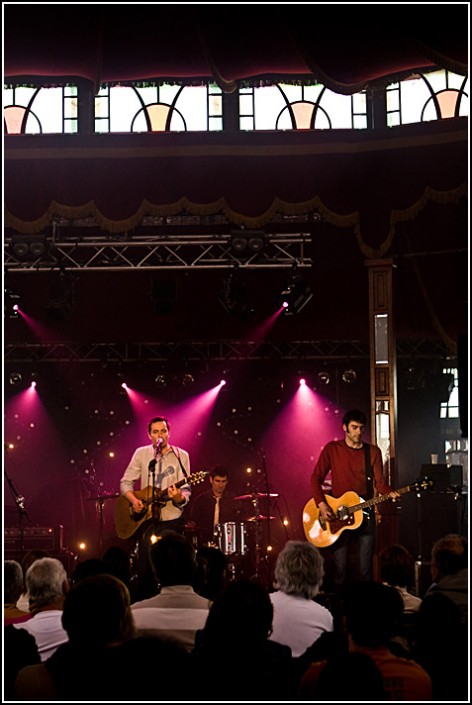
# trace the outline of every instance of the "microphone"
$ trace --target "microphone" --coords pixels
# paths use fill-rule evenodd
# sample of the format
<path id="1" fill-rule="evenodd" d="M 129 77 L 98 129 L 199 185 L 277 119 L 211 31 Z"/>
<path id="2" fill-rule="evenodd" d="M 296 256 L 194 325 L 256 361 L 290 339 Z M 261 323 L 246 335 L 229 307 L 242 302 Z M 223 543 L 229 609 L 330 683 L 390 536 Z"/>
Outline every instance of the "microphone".
<path id="1" fill-rule="evenodd" d="M 163 440 L 162 438 L 158 438 L 156 441 L 155 446 L 155 453 L 157 456 L 160 452 L 160 449 L 163 442 Z"/>

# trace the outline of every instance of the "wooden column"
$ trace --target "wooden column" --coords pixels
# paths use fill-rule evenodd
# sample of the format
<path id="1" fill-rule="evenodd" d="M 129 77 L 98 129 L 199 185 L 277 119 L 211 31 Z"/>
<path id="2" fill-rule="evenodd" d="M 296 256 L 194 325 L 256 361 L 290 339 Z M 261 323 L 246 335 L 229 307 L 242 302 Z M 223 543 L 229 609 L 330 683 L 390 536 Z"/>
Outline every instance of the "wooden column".
<path id="1" fill-rule="evenodd" d="M 392 291 L 393 287 L 393 260 L 367 260 L 369 271 L 369 317 L 370 339 L 370 378 L 371 400 L 371 440 L 381 448 L 383 457 L 385 477 L 389 483 L 395 483 L 395 446 L 397 405 L 396 382 L 396 344 L 394 331 Z"/>
<path id="2" fill-rule="evenodd" d="M 371 401 L 371 442 L 377 444 L 382 452 L 385 479 L 394 489 L 397 485 L 395 462 L 397 407 L 396 376 L 396 345 L 393 320 L 393 275 L 394 265 L 392 260 L 370 260 L 366 262 L 369 276 L 369 317 L 370 339 L 370 379 Z M 378 548 L 397 542 L 397 527 L 396 516 L 399 505 L 384 501 L 379 507 L 382 518 L 378 533 Z"/>

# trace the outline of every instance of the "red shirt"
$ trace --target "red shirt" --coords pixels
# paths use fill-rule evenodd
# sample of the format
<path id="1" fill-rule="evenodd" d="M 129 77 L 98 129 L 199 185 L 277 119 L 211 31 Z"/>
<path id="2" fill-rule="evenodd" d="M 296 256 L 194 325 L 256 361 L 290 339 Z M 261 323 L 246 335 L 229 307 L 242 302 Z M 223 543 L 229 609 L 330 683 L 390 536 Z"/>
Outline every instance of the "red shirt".
<path id="1" fill-rule="evenodd" d="M 346 492 L 351 491 L 355 492 L 364 500 L 368 498 L 367 490 L 364 446 L 358 449 L 349 447 L 343 440 L 329 442 L 322 451 L 313 471 L 311 478 L 312 493 L 316 504 L 325 501 L 325 497 L 322 487 L 323 481 L 331 470 L 332 490 L 332 496 L 338 498 Z M 373 471 L 373 484 L 379 494 L 387 494 L 393 491 L 385 481 L 383 475 L 383 467 L 381 451 L 378 446 L 369 444 L 370 460 Z"/>

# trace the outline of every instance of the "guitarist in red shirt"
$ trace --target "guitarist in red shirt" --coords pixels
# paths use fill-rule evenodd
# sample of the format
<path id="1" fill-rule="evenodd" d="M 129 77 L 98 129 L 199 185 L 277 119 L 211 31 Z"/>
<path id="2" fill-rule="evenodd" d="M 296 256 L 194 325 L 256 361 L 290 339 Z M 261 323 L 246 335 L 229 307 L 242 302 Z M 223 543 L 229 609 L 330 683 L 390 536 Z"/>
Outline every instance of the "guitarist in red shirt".
<path id="1" fill-rule="evenodd" d="M 330 441 L 322 450 L 311 477 L 312 494 L 319 514 L 317 525 L 320 537 L 324 538 L 325 542 L 317 543 L 317 536 L 307 534 L 308 539 L 320 547 L 329 546 L 332 554 L 333 582 L 334 593 L 337 593 L 345 587 L 348 581 L 349 556 L 351 545 L 355 544 L 357 580 L 372 580 L 376 527 L 375 516 L 373 507 L 364 512 L 358 511 L 348 517 L 343 514 L 344 507 L 373 497 L 375 491 L 380 494 L 386 494 L 393 500 L 401 496 L 384 481 L 382 455 L 378 446 L 365 443 L 362 438 L 366 424 L 366 415 L 360 410 L 350 410 L 344 416 L 342 422 L 345 437 L 341 440 Z M 323 485 L 330 472 L 331 478 L 333 499 L 348 493 L 337 506 L 335 499 L 329 503 L 323 489 Z M 349 502 L 350 494 L 354 501 Z"/>

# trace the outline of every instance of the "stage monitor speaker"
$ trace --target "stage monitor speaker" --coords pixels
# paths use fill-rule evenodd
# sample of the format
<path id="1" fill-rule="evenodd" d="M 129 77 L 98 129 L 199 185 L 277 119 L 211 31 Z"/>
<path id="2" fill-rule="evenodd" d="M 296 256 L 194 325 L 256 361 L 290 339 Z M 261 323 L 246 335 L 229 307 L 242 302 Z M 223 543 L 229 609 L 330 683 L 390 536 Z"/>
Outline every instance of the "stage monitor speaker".
<path id="1" fill-rule="evenodd" d="M 421 467 L 421 473 L 423 477 L 426 476 L 433 481 L 433 485 L 432 490 L 435 492 L 446 492 L 453 488 L 461 488 L 463 483 L 462 472 L 462 465 L 432 464 L 423 464 Z"/>

